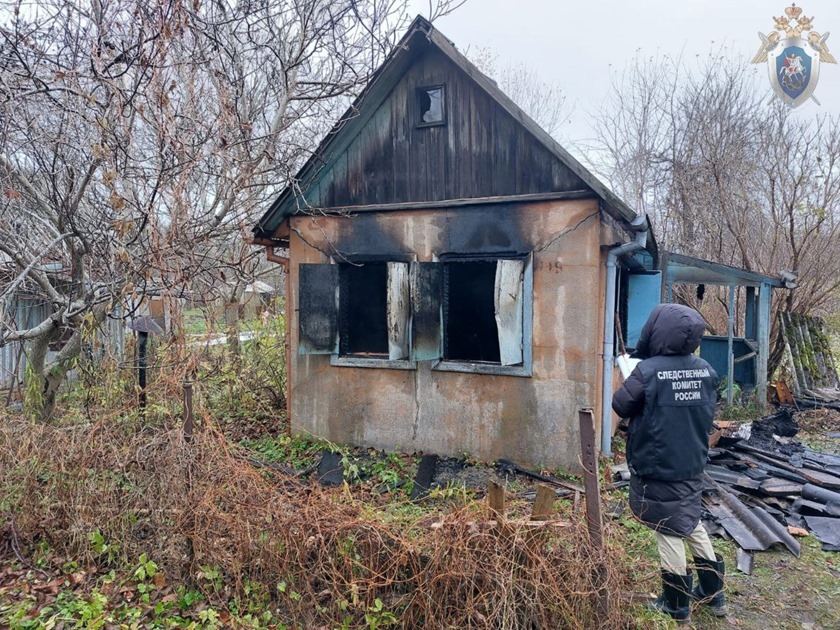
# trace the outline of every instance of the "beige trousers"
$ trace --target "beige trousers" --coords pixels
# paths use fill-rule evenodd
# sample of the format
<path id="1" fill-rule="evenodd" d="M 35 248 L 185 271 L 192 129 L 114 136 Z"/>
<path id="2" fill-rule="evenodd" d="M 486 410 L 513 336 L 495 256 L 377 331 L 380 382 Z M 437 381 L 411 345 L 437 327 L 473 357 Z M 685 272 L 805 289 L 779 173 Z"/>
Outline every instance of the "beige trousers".
<path id="1" fill-rule="evenodd" d="M 687 575 L 686 557 L 684 543 L 687 544 L 694 557 L 699 557 L 709 560 L 716 561 L 715 553 L 707 533 L 701 522 L 697 526 L 686 538 L 656 533 L 660 558 L 660 565 L 665 571 L 681 575 Z"/>

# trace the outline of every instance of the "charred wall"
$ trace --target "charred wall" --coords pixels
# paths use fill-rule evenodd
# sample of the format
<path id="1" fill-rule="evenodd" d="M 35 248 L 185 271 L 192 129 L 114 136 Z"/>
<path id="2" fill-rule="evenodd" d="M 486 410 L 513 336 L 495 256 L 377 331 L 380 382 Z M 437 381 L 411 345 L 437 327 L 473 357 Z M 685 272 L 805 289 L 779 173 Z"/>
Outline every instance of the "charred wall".
<path id="1" fill-rule="evenodd" d="M 437 49 L 431 47 L 417 57 L 357 135 L 339 155 L 324 156 L 325 166 L 306 184 L 308 205 L 322 208 L 516 195 L 538 193 L 588 190 L 587 185 L 460 68 Z M 443 86 L 446 118 L 442 125 L 421 125 L 417 95 L 422 86 Z"/>
<path id="2" fill-rule="evenodd" d="M 581 407 L 597 408 L 602 314 L 602 225 L 596 199 L 359 214 L 355 216 L 300 216 L 292 218 L 291 257 L 292 404 L 293 430 L 307 432 L 339 442 L 452 455 L 467 452 L 486 461 L 503 457 L 527 464 L 578 469 L 577 410 Z M 299 355 L 297 323 L 299 264 L 338 261 L 361 256 L 429 262 L 447 254 L 500 256 L 533 252 L 533 368 L 531 377 L 435 371 L 431 361 L 418 361 L 415 368 L 406 370 L 332 366 L 328 355 Z"/>

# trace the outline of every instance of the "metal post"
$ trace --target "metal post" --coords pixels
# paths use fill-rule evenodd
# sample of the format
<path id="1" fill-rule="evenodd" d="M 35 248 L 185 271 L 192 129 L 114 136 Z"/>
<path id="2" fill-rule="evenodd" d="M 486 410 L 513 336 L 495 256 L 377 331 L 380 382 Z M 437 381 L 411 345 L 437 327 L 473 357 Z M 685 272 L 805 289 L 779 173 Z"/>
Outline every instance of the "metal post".
<path id="1" fill-rule="evenodd" d="M 770 284 L 762 283 L 759 289 L 758 302 L 758 319 L 757 326 L 758 356 L 756 360 L 756 399 L 762 407 L 766 405 L 767 395 L 769 348 L 771 297 L 772 288 Z"/>
<path id="2" fill-rule="evenodd" d="M 727 375 L 727 392 L 726 390 L 727 405 L 731 407 L 733 396 L 734 366 L 734 329 L 735 307 L 735 285 L 730 283 L 729 287 L 728 308 L 729 312 L 728 331 Z"/>
<path id="3" fill-rule="evenodd" d="M 603 540 L 603 526 L 600 502 L 600 482 L 595 447 L 594 417 L 592 409 L 585 408 L 579 410 L 579 417 L 581 448 L 581 460 L 584 476 L 586 517 L 591 547 L 595 549 L 597 556 L 601 556 L 596 563 L 594 579 L 597 586 L 596 601 L 596 628 L 606 627 L 606 623 L 609 618 L 609 606 L 608 593 L 606 585 L 606 568 L 602 561 L 604 549 Z"/>
<path id="4" fill-rule="evenodd" d="M 144 410 L 146 406 L 146 387 L 147 349 L 148 333 L 140 331 L 138 334 L 138 340 L 137 351 L 139 395 L 139 402 L 140 408 Z"/>
<path id="5" fill-rule="evenodd" d="M 193 434 L 193 382 L 189 381 L 185 381 L 183 384 L 184 402 L 184 438 L 186 442 L 190 442 Z"/>

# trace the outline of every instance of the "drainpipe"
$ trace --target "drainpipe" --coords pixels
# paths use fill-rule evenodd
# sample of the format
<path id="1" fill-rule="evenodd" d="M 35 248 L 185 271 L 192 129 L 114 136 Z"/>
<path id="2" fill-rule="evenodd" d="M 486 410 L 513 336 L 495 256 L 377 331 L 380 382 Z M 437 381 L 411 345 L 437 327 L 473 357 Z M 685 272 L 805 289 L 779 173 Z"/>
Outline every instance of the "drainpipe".
<path id="1" fill-rule="evenodd" d="M 291 437 L 292 433 L 291 426 L 291 398 L 292 394 L 291 363 L 291 348 L 290 344 L 291 338 L 290 332 L 291 312 L 290 304 L 291 296 L 290 269 L 290 262 L 288 257 L 280 256 L 274 253 L 274 247 L 266 247 L 266 257 L 268 261 L 282 265 L 284 271 L 286 287 L 285 304 L 285 345 L 286 367 L 286 389 L 285 393 L 286 405 L 286 435 Z"/>
<path id="2" fill-rule="evenodd" d="M 633 241 L 614 247 L 608 251 L 606 262 L 606 287 L 603 350 L 602 389 L 602 419 L 601 452 L 607 457 L 611 456 L 611 407 L 614 358 L 614 349 L 616 274 L 617 260 L 619 256 L 644 249 L 647 240 L 648 224 L 646 215 L 638 215 L 631 223 L 631 228 L 636 234 Z"/>

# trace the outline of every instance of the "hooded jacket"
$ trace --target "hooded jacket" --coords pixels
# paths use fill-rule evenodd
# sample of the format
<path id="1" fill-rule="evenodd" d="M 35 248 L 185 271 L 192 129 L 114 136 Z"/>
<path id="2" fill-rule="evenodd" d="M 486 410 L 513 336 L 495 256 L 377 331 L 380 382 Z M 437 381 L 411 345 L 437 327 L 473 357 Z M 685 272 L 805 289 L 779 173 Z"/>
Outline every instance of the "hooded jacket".
<path id="1" fill-rule="evenodd" d="M 706 361 L 692 354 L 700 345 L 705 323 L 699 313 L 688 307 L 675 304 L 662 304 L 654 309 L 642 330 L 636 353 L 642 360 L 613 397 L 612 407 L 619 416 L 630 419 L 627 446 L 627 458 L 631 476 L 631 508 L 640 519 L 663 533 L 687 535 L 695 528 L 700 516 L 701 477 L 707 460 L 709 434 L 715 411 L 718 375 Z"/>

